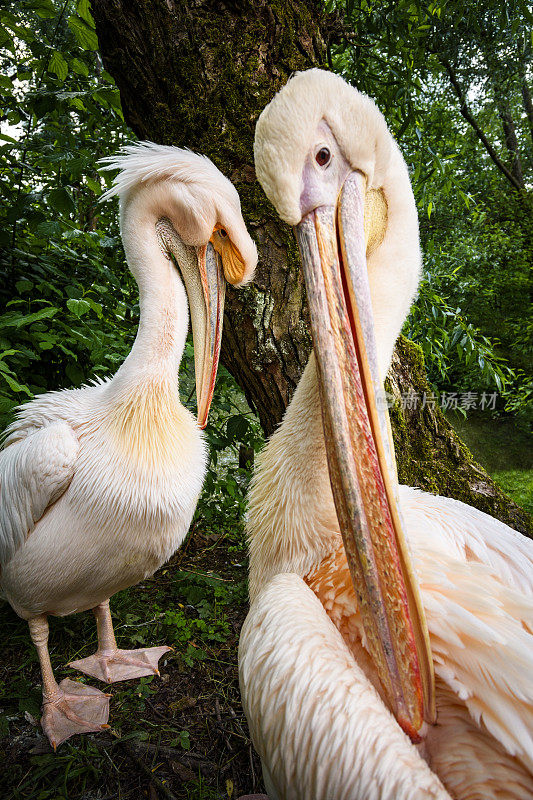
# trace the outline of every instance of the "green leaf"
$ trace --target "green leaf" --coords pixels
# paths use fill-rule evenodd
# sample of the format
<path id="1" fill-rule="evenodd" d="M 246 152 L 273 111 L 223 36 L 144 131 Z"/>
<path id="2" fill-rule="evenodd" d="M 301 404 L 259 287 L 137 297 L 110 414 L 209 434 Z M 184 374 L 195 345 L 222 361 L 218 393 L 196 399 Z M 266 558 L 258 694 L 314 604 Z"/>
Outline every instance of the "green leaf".
<path id="1" fill-rule="evenodd" d="M 39 236 L 51 239 L 60 237 L 61 232 L 61 223 L 54 221 L 49 222 L 47 221 L 39 224 L 36 229 L 35 233 Z"/>
<path id="2" fill-rule="evenodd" d="M 85 314 L 90 310 L 90 306 L 88 302 L 82 299 L 76 299 L 72 298 L 67 301 L 67 305 L 68 309 L 78 317 L 80 317 Z"/>
<path id="3" fill-rule="evenodd" d="M 0 317 L 0 328 L 5 327 L 11 327 L 20 328 L 28 326 L 37 321 L 47 318 L 52 318 L 57 313 L 59 309 L 55 307 L 49 306 L 31 314 L 22 315 L 18 312 L 8 312 Z"/>
<path id="4" fill-rule="evenodd" d="M 72 197 L 69 191 L 64 187 L 59 187 L 61 188 L 54 189 L 48 193 L 48 201 L 53 208 L 61 213 L 68 214 L 75 212 L 75 205 Z"/>
<path id="5" fill-rule="evenodd" d="M 103 308 L 101 304 L 94 301 L 91 297 L 87 297 L 87 300 L 84 302 L 87 302 L 92 310 L 96 313 L 99 318 L 102 318 L 103 314 Z"/>
<path id="6" fill-rule="evenodd" d="M 73 58 L 70 63 L 73 71 L 85 77 L 89 76 L 89 68 L 84 62 L 77 58 Z"/>
<path id="7" fill-rule="evenodd" d="M 95 25 L 90 9 L 89 0 L 78 0 L 76 7 L 76 11 L 79 16 L 85 22 L 92 28 L 94 29 Z"/>
<path id="8" fill-rule="evenodd" d="M 25 279 L 17 281 L 15 285 L 18 292 L 22 294 L 32 290 L 34 285 L 32 281 Z"/>
<path id="9" fill-rule="evenodd" d="M 48 72 L 58 75 L 57 76 L 60 80 L 64 81 L 67 76 L 68 72 L 68 65 L 62 54 L 58 51 L 54 51 L 49 61 L 48 66 Z"/>
<path id="10" fill-rule="evenodd" d="M 241 441 L 248 429 L 248 422 L 245 417 L 239 414 L 240 415 L 234 415 L 228 419 L 226 430 L 228 439 L 231 441 Z"/>
<path id="11" fill-rule="evenodd" d="M 55 336 L 51 336 L 43 332 L 38 339 L 38 345 L 40 350 L 50 350 L 54 348 L 57 343 L 57 339 Z"/>
<path id="12" fill-rule="evenodd" d="M 52 0 L 26 0 L 23 4 L 26 10 L 33 11 L 38 14 L 42 18 L 54 18 L 57 14 L 57 10 Z"/>
<path id="13" fill-rule="evenodd" d="M 7 373 L 1 371 L 0 375 L 5 381 L 12 390 L 16 392 L 23 392 L 30 397 L 34 397 L 32 393 L 28 387 L 19 383 Z"/>
<path id="14" fill-rule="evenodd" d="M 83 373 L 77 366 L 77 365 L 71 362 L 67 366 L 65 370 L 66 374 L 72 382 L 73 384 L 78 385 L 82 383 L 85 377 Z"/>
<path id="15" fill-rule="evenodd" d="M 98 50 L 98 39 L 94 30 L 83 20 L 76 16 L 72 15 L 68 20 L 68 24 L 74 35 L 79 45 L 86 50 Z"/>
<path id="16" fill-rule="evenodd" d="M 102 191 L 102 189 L 99 183 L 95 180 L 89 176 L 86 176 L 85 179 L 89 187 L 96 195 L 100 195 Z"/>
<path id="17" fill-rule="evenodd" d="M 79 111 L 86 111 L 86 107 L 82 100 L 78 98 L 73 98 L 69 100 L 69 105 L 74 108 L 75 108 Z"/>
<path id="18" fill-rule="evenodd" d="M 4 395 L 0 394 L 0 413 L 7 414 L 14 408 L 18 405 L 18 401 L 12 398 L 7 397 Z"/>

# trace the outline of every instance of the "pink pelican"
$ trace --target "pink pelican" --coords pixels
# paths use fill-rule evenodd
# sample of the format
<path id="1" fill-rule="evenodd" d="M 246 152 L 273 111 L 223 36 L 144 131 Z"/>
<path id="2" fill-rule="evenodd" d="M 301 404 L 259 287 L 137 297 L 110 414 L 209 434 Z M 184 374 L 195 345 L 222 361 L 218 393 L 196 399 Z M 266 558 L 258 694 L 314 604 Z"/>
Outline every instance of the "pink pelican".
<path id="1" fill-rule="evenodd" d="M 257 177 L 282 218 L 296 229 L 307 290 L 314 350 L 284 418 L 260 457 L 249 497 L 250 611 L 244 625 L 239 650 L 241 691 L 253 741 L 261 759 L 270 800 L 505 800 L 533 797 L 533 543 L 507 526 L 463 503 L 398 485 L 386 406 L 379 400 L 395 342 L 416 292 L 421 266 L 417 212 L 404 159 L 374 102 L 331 73 L 311 69 L 292 78 L 262 113 L 256 128 L 255 152 Z"/>

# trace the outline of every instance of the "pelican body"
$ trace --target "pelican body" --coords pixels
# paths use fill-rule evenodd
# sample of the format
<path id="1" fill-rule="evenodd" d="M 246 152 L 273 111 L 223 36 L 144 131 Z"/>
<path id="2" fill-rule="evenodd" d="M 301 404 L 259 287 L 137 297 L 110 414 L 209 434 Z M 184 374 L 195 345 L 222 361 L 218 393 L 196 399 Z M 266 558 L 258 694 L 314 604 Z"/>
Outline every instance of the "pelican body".
<path id="1" fill-rule="evenodd" d="M 256 260 L 255 247 L 246 231 L 236 190 L 208 159 L 183 150 L 146 143 L 128 147 L 122 154 L 109 160 L 108 168 L 120 167 L 120 172 L 107 196 L 120 195 L 122 238 L 129 266 L 138 283 L 140 296 L 140 326 L 131 352 L 113 377 L 82 388 L 45 393 L 19 409 L 0 453 L 0 553 L 2 593 L 18 614 L 29 622 L 31 635 L 39 653 L 43 678 L 43 727 L 54 747 L 75 733 L 106 728 L 109 695 L 66 678 L 58 687 L 52 672 L 47 646 L 49 614 L 62 616 L 93 608 L 97 620 L 98 652 L 70 665 L 107 683 L 157 673 L 157 662 L 168 646 L 129 651 L 117 649 L 109 609 L 109 597 L 153 574 L 178 548 L 188 530 L 206 472 L 206 449 L 202 433 L 212 396 L 219 355 L 225 280 L 238 285 L 250 279 Z M 179 402 L 178 373 L 189 323 L 187 296 L 190 303 L 195 353 L 198 420 Z"/>
<path id="2" fill-rule="evenodd" d="M 533 796 L 533 543 L 507 526 L 462 503 L 397 485 L 390 428 L 381 393 L 395 342 L 416 291 L 421 263 L 416 208 L 405 163 L 375 103 L 331 73 L 313 70 L 295 75 L 262 113 L 255 132 L 256 175 L 284 221 L 296 227 L 308 297 L 314 350 L 282 422 L 259 458 L 249 497 L 250 609 L 241 634 L 239 658 L 241 693 L 254 744 L 260 755 L 270 800 L 450 800 L 524 800 Z"/>

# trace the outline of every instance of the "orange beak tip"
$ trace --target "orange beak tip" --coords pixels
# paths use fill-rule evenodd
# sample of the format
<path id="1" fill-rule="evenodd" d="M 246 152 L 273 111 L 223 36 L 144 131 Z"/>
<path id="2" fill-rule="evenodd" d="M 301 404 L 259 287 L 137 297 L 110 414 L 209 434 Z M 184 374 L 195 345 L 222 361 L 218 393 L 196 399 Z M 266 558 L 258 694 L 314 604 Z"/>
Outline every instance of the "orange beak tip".
<path id="1" fill-rule="evenodd" d="M 410 721 L 399 717 L 398 722 L 403 731 L 408 735 L 410 739 L 413 744 L 417 744 L 421 742 L 422 738 L 420 730 L 415 729 Z"/>

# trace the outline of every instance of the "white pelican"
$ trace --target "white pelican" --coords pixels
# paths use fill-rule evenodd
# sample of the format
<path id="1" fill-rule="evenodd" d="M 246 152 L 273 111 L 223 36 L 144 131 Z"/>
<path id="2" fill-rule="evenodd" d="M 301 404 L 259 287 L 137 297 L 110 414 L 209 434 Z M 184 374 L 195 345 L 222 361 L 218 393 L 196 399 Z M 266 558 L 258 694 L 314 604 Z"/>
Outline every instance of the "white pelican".
<path id="1" fill-rule="evenodd" d="M 109 695 L 69 679 L 56 683 L 49 659 L 47 615 L 65 615 L 93 608 L 97 621 L 98 652 L 70 665 L 107 683 L 157 673 L 157 662 L 168 646 L 127 651 L 117 649 L 109 608 L 109 596 L 153 574 L 178 548 L 187 531 L 202 487 L 206 466 L 206 449 L 200 429 L 205 427 L 217 369 L 222 327 L 225 278 L 235 286 L 250 280 L 257 260 L 255 246 L 245 229 L 237 191 L 208 158 L 181 149 L 144 143 L 127 147 L 120 156 L 108 159 L 108 167 L 122 170 L 105 196 L 120 195 L 121 233 L 128 265 L 140 287 L 140 324 L 132 350 L 113 378 L 78 389 L 44 393 L 20 409 L 16 420 L 8 429 L 4 448 L 0 454 L 0 556 L 2 593 L 19 615 L 27 620 L 40 660 L 43 683 L 42 726 L 54 748 L 71 735 L 107 727 Z M 195 354 L 198 420 L 179 402 L 178 371 L 188 329 L 188 297 L 190 305 Z"/>
<path id="2" fill-rule="evenodd" d="M 416 292 L 421 263 L 416 208 L 404 160 L 375 104 L 335 75 L 312 69 L 294 76 L 262 113 L 256 129 L 255 152 L 257 177 L 282 218 L 296 228 L 308 294 L 314 351 L 282 423 L 260 457 L 249 498 L 250 610 L 242 631 L 239 652 L 241 690 L 252 739 L 262 761 L 266 787 L 271 800 L 416 800 L 424 798 L 483 800 L 533 797 L 533 543 L 498 521 L 462 503 L 397 485 L 385 411 L 375 400 L 390 363 L 394 343 Z"/>

